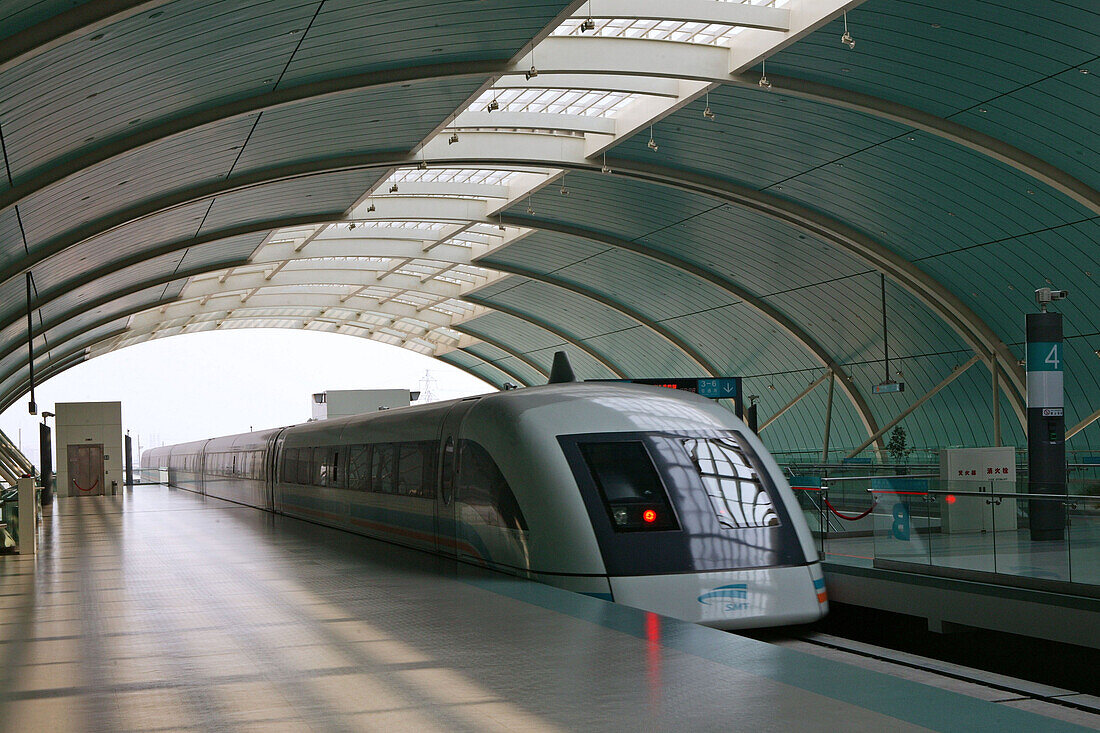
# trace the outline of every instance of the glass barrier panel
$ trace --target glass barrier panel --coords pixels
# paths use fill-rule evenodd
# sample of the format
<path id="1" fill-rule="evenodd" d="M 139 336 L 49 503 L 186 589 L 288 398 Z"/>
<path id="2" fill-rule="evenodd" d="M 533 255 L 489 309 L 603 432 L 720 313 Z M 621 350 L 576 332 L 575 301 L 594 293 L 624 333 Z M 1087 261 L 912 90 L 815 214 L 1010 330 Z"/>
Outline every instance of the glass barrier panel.
<path id="1" fill-rule="evenodd" d="M 925 496 L 887 492 L 872 492 L 876 505 L 873 513 L 873 549 L 875 558 L 924 564 L 930 563 L 928 517 Z"/>
<path id="2" fill-rule="evenodd" d="M 960 494 L 934 494 L 934 502 L 937 506 L 939 515 L 939 532 L 930 533 L 930 544 L 931 564 L 942 567 L 991 572 L 995 572 L 995 563 L 993 514 L 990 497 Z M 968 486 L 967 491 L 975 490 Z"/>
<path id="3" fill-rule="evenodd" d="M 1071 582 L 1095 585 L 1100 585 L 1100 496 L 1074 496 L 1067 504 L 1067 532 L 1070 578 Z"/>

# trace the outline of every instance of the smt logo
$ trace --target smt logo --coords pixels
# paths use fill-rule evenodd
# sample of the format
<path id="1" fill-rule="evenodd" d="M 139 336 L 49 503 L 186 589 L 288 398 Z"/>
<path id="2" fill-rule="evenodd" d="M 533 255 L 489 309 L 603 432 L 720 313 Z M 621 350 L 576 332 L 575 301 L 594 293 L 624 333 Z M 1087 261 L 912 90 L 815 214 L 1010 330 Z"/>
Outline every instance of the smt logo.
<path id="1" fill-rule="evenodd" d="M 747 607 L 747 583 L 741 583 L 717 587 L 699 596 L 697 601 L 705 605 L 711 605 L 712 602 L 725 604 L 725 610 L 729 611 Z"/>

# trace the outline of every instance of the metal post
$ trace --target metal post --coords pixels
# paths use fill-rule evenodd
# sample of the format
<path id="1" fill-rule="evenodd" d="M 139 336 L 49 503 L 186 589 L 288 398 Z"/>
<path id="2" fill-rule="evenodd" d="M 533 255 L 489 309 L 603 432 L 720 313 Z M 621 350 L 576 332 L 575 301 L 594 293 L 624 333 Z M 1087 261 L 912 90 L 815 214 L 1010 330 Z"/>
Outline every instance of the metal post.
<path id="1" fill-rule="evenodd" d="M 790 409 L 819 385 L 833 372 L 827 371 L 822 376 L 813 382 L 786 405 L 774 414 L 760 426 L 759 432 L 763 432 L 764 429 Z"/>
<path id="2" fill-rule="evenodd" d="M 964 373 L 980 359 L 980 355 L 976 354 L 960 367 L 957 368 L 947 377 L 923 396 L 903 411 L 890 422 L 848 454 L 847 458 L 853 458 L 915 410 Z"/>
<path id="3" fill-rule="evenodd" d="M 835 374 L 830 370 L 830 375 L 828 391 L 825 424 L 821 462 L 826 464 L 828 460 L 831 426 L 831 421 L 833 402 L 835 383 Z"/>
<path id="4" fill-rule="evenodd" d="M 1066 494 L 1067 476 L 1065 457 L 1065 437 L 1063 375 L 1063 347 L 1062 314 L 1044 311 L 1026 314 L 1026 333 L 1028 458 L 1029 474 L 1028 492 L 1035 494 Z M 1034 541 L 1059 540 L 1064 538 L 1065 514 L 1063 502 L 1055 500 L 1029 500 L 1030 537 Z"/>
<path id="5" fill-rule="evenodd" d="M 28 356 L 30 391 L 30 401 L 28 407 L 30 415 L 37 415 L 37 410 L 34 392 L 35 385 L 34 362 L 33 336 L 32 281 L 32 275 L 29 270 L 26 274 L 27 332 Z"/>
<path id="6" fill-rule="evenodd" d="M 126 487 L 132 488 L 134 484 L 133 475 L 133 453 L 131 436 L 128 433 L 124 438 L 125 470 L 125 478 L 124 482 Z"/>
<path id="7" fill-rule="evenodd" d="M 996 360 L 994 357 L 990 362 L 990 366 L 992 377 L 992 407 L 993 429 L 993 445 L 997 447 L 1002 446 L 1002 433 L 1001 424 L 1000 401 L 999 368 Z"/>
<path id="8" fill-rule="evenodd" d="M 21 555 L 32 555 L 36 553 L 37 531 L 37 506 L 35 484 L 34 478 L 19 478 L 18 483 L 18 517 L 19 523 L 18 550 Z"/>

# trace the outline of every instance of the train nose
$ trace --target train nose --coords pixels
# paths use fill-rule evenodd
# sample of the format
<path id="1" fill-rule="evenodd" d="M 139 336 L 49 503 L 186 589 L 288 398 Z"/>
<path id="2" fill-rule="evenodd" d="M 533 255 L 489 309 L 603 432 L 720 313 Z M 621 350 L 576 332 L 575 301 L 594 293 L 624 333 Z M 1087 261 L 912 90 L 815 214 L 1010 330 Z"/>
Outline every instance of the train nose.
<path id="1" fill-rule="evenodd" d="M 812 622 L 823 616 L 827 609 L 823 577 L 819 563 L 808 566 L 752 569 L 748 570 L 655 576 L 613 577 L 610 581 L 615 601 L 689 621 L 719 628 L 747 628 Z"/>

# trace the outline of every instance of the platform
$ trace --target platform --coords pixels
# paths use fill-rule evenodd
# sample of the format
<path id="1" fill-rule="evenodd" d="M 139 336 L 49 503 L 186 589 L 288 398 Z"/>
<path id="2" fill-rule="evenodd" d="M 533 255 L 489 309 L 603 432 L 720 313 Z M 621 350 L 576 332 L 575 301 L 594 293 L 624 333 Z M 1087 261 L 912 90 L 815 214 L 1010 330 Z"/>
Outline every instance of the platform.
<path id="1" fill-rule="evenodd" d="M 38 558 L 0 557 L 0 728 L 10 731 L 435 730 L 1080 730 L 1038 715 L 533 583 L 466 568 L 421 553 L 163 487 L 139 487 L 121 496 L 69 499 L 44 525 Z"/>

